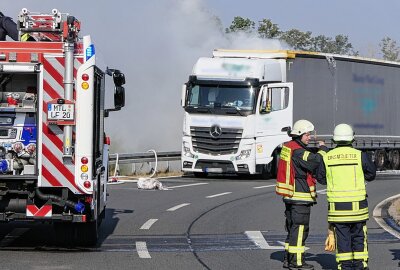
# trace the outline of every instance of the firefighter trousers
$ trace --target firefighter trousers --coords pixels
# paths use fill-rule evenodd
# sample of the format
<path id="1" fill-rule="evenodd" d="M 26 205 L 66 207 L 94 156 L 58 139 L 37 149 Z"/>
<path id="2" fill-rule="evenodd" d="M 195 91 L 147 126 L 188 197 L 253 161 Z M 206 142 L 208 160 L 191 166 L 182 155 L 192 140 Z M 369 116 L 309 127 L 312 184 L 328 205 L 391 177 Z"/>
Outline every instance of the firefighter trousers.
<path id="1" fill-rule="evenodd" d="M 360 270 L 368 268 L 368 255 L 367 232 L 366 221 L 361 222 L 351 223 L 330 223 L 334 226 L 334 230 L 336 242 L 336 260 L 338 264 L 338 270 Z"/>
<path id="2" fill-rule="evenodd" d="M 305 242 L 308 236 L 309 232 L 309 223 L 310 219 L 311 205 L 300 205 L 285 203 L 285 217 L 286 215 L 285 227 L 287 232 L 287 236 L 285 242 L 285 251 L 288 252 L 289 257 L 288 260 L 290 264 L 297 265 L 302 265 L 304 262 Z"/>

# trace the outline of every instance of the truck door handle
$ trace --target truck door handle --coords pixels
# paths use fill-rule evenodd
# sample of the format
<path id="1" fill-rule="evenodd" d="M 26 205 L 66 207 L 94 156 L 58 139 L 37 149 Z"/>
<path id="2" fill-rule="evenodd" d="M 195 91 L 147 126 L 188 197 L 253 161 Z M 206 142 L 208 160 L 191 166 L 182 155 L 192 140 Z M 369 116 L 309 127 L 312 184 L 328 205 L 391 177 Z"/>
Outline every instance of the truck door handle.
<path id="1" fill-rule="evenodd" d="M 285 127 L 284 126 L 281 130 L 281 132 L 287 132 L 291 130 L 291 127 L 289 126 Z"/>

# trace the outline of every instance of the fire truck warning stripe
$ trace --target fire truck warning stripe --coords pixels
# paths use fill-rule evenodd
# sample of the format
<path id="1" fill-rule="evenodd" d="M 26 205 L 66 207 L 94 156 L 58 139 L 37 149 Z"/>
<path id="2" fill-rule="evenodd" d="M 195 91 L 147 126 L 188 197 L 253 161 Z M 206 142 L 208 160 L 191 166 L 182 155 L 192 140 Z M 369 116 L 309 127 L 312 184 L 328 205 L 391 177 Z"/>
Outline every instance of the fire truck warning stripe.
<path id="1" fill-rule="evenodd" d="M 56 80 L 59 85 L 63 85 L 63 76 L 55 69 L 53 65 L 53 61 L 50 59 L 44 58 L 43 61 L 44 67 L 47 72 Z"/>
<path id="2" fill-rule="evenodd" d="M 44 155 L 66 178 L 74 187 L 81 191 L 75 184 L 74 181 L 74 176 L 72 172 L 67 169 L 61 161 L 45 146 L 47 145 L 43 145 L 43 153 Z"/>
<path id="3" fill-rule="evenodd" d="M 74 72 L 73 70 L 74 77 L 76 77 L 78 68 L 79 68 L 82 63 L 79 61 L 77 60 L 80 58 L 74 58 Z M 63 57 L 58 57 L 56 58 L 55 58 L 62 67 L 62 69 L 65 69 L 65 58 Z M 81 61 L 83 62 L 83 58 Z M 60 68 L 59 70 L 61 70 Z"/>
<path id="4" fill-rule="evenodd" d="M 59 96 L 62 96 L 64 93 L 64 85 L 59 83 L 55 78 L 53 78 L 51 74 L 46 70 L 44 70 L 44 78 L 52 88 L 56 92 L 57 92 Z M 46 94 L 46 91 L 43 92 Z"/>
<path id="5" fill-rule="evenodd" d="M 57 148 L 61 151 L 62 151 L 63 147 L 63 143 L 61 139 L 49 128 L 49 126 L 44 123 L 43 123 L 42 127 L 44 135 L 45 133 L 46 135 L 50 141 L 54 143 Z"/>
<path id="6" fill-rule="evenodd" d="M 57 187 L 61 187 L 63 185 L 45 168 L 47 167 L 42 166 L 42 174 L 45 179 L 51 184 L 51 186 Z"/>
<path id="7" fill-rule="evenodd" d="M 34 215 L 34 216 L 39 217 L 51 216 L 52 208 L 52 206 L 50 205 L 43 205 Z"/>
<path id="8" fill-rule="evenodd" d="M 54 166 L 45 156 L 43 159 L 43 161 L 44 165 L 43 165 L 51 176 L 56 179 L 60 182 L 61 186 L 69 188 L 72 192 L 76 193 L 80 193 L 81 192 L 77 190 L 65 177 L 59 170 L 59 169 Z M 42 186 L 47 186 L 51 187 L 53 186 L 49 183 L 45 183 L 43 182 Z"/>
<path id="9" fill-rule="evenodd" d="M 47 93 L 50 98 L 50 100 L 52 99 L 62 98 L 61 97 L 58 93 L 57 93 L 53 87 L 51 87 L 48 81 L 44 80 L 44 88 L 43 88 L 46 93 Z M 46 101 L 50 101 L 48 100 L 46 100 Z M 46 108 L 45 106 L 44 108 Z"/>

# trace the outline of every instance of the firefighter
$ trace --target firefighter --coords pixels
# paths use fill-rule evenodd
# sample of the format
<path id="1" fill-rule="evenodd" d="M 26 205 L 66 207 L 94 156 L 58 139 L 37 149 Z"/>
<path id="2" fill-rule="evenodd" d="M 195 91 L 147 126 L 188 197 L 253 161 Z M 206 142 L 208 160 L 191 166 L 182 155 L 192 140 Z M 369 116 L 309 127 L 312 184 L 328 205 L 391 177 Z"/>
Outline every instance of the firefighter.
<path id="1" fill-rule="evenodd" d="M 12 20 L 12 18 L 5 16 L 1 11 L 0 13 L 0 41 L 5 41 L 6 39 L 6 35 L 7 35 L 17 42 L 18 39 L 18 31 L 16 23 Z"/>
<path id="2" fill-rule="evenodd" d="M 336 260 L 338 265 L 338 269 L 345 270 L 350 269 L 355 270 L 368 269 L 368 258 L 367 231 L 366 222 L 369 218 L 367 196 L 365 186 L 365 180 L 370 181 L 374 180 L 376 173 L 375 165 L 368 158 L 367 154 L 353 148 L 354 134 L 352 127 L 346 124 L 340 124 L 335 127 L 333 137 L 333 142 L 338 145 L 323 157 L 323 161 L 318 168 L 316 172 L 316 176 L 319 183 L 327 185 L 328 215 L 328 222 L 333 230 L 336 241 Z"/>
<path id="3" fill-rule="evenodd" d="M 284 144 L 282 148 L 278 165 L 276 192 L 279 195 L 283 196 L 283 200 L 285 204 L 285 213 L 286 219 L 285 226 L 287 233 L 287 237 L 285 241 L 285 254 L 282 267 L 292 269 L 313 269 L 315 268 L 304 261 L 305 244 L 309 231 L 309 225 L 311 206 L 316 203 L 316 197 L 315 180 L 311 174 L 318 167 L 322 160 L 322 155 L 327 149 L 323 142 L 318 142 L 320 147 L 319 153 L 313 153 L 307 146 L 314 131 L 314 127 L 312 123 L 306 120 L 298 120 L 294 125 L 289 134 L 292 140 Z"/>

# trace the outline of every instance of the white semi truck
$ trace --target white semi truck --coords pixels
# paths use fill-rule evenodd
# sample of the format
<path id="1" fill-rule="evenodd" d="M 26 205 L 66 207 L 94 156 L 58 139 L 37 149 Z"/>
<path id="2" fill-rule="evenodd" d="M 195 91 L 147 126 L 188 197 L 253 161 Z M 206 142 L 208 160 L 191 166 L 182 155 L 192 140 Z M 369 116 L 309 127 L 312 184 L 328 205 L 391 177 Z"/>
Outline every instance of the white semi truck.
<path id="1" fill-rule="evenodd" d="M 274 51 L 252 50 L 215 50 L 212 57 L 203 57 L 198 60 L 188 81 L 182 89 L 182 105 L 185 111 L 183 126 L 182 167 L 183 172 L 192 172 L 197 176 L 205 176 L 210 173 L 263 174 L 264 177 L 274 175 L 282 143 L 289 140 L 287 132 L 296 120 L 307 119 L 314 123 L 320 139 L 324 140 L 329 144 L 335 124 L 348 123 L 354 127 L 356 135 L 355 147 L 369 152 L 379 169 L 398 169 L 400 164 L 400 126 L 396 121 L 400 116 L 400 109 L 397 105 L 400 100 L 400 63 L 340 55 L 282 50 Z"/>

